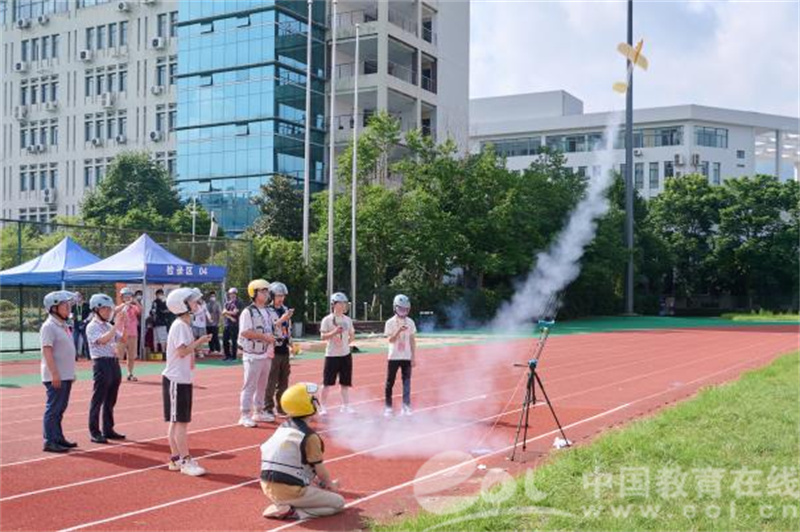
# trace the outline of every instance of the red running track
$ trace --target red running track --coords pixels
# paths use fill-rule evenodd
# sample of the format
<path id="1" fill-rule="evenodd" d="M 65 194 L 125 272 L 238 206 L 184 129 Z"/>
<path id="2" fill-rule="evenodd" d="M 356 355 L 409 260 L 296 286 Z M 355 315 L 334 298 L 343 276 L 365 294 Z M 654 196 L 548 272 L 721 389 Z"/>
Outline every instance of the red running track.
<path id="1" fill-rule="evenodd" d="M 357 416 L 332 415 L 315 423 L 326 442 L 326 460 L 335 477 L 339 478 L 349 509 L 337 516 L 305 522 L 282 523 L 260 517 L 266 502 L 258 487 L 259 445 L 271 434 L 274 424 L 248 429 L 236 426 L 241 367 L 198 372 L 190 446 L 210 474 L 196 479 L 168 471 L 164 465 L 168 452 L 161 413 L 159 377 L 146 377 L 138 383 L 124 383 L 117 409 L 118 430 L 129 434 L 128 443 L 103 446 L 90 444 L 85 426 L 91 382 L 77 382 L 64 425 L 69 437 L 79 441 L 81 451 L 63 455 L 47 455 L 40 450 L 43 391 L 36 387 L 0 391 L 0 529 L 7 530 L 265 530 L 282 529 L 349 530 L 360 527 L 362 517 L 386 518 L 418 509 L 413 483 L 418 470 L 429 458 L 443 451 L 482 451 L 471 458 L 465 455 L 463 467 L 489 466 L 475 472 L 458 493 L 476 491 L 485 472 L 497 466 L 516 474 L 533 465 L 551 449 L 555 426 L 545 407 L 532 409 L 528 449 L 519 463 L 506 461 L 520 409 L 524 371 L 511 363 L 526 361 L 532 342 L 520 340 L 482 345 L 423 350 L 413 378 L 414 418 L 382 419 L 384 356 L 359 356 L 355 362 Z M 734 379 L 744 371 L 764 365 L 780 354 L 797 349 L 798 327 L 661 330 L 551 337 L 539 372 L 570 439 L 580 444 L 600 432 L 692 395 L 701 387 Z M 295 363 L 291 381 L 320 379 L 321 360 Z M 433 465 L 434 478 L 449 473 L 453 463 Z M 399 402 L 399 381 L 394 396 Z"/>

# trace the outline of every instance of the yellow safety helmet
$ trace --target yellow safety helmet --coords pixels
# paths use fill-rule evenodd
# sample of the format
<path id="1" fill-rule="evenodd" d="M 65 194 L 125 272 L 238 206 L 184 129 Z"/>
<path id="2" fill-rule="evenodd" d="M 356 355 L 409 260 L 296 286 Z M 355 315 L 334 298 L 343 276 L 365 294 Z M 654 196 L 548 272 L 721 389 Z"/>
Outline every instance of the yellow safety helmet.
<path id="1" fill-rule="evenodd" d="M 257 290 L 264 289 L 269 289 L 270 283 L 263 279 L 255 279 L 248 284 L 247 291 L 250 298 L 253 299 Z"/>
<path id="2" fill-rule="evenodd" d="M 283 411 L 291 417 L 304 417 L 312 415 L 317 411 L 316 406 L 317 402 L 314 396 L 318 389 L 317 385 L 313 383 L 298 383 L 288 388 L 281 396 L 280 403 Z"/>

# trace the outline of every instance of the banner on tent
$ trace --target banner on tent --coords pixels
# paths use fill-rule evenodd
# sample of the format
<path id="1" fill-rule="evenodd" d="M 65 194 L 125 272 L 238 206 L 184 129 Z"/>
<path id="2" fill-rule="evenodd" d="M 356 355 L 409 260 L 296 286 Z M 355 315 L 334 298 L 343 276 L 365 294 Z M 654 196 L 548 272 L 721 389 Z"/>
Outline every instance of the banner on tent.
<path id="1" fill-rule="evenodd" d="M 220 266 L 207 265 L 159 264 L 148 264 L 146 267 L 146 277 L 150 280 L 163 280 L 166 282 L 213 282 L 218 281 L 225 277 L 226 269 Z"/>

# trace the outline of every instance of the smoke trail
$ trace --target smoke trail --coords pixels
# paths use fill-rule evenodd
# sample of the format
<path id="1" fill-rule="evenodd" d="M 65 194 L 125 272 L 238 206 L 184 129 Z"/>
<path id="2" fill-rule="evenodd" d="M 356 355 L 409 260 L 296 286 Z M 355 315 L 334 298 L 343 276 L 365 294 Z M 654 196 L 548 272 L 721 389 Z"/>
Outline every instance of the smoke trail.
<path id="1" fill-rule="evenodd" d="M 590 177 L 585 194 L 571 213 L 567 224 L 546 252 L 538 252 L 535 266 L 522 285 L 515 293 L 510 302 L 504 303 L 493 322 L 493 329 L 512 330 L 520 327 L 533 320 L 553 313 L 557 310 L 555 300 L 558 293 L 578 277 L 580 270 L 580 260 L 586 247 L 594 238 L 598 219 L 608 211 L 608 202 L 606 193 L 612 181 L 613 155 L 613 144 L 619 130 L 620 116 L 614 115 L 611 122 L 607 125 L 604 135 L 605 144 L 604 149 L 597 151 L 597 162 L 600 167 L 600 172 Z"/>

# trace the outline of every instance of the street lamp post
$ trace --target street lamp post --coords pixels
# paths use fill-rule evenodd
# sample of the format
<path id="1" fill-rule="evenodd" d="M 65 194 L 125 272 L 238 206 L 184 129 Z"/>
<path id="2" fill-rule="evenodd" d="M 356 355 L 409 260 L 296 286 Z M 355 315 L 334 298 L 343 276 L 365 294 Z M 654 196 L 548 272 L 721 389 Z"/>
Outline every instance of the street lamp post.
<path id="1" fill-rule="evenodd" d="M 357 294 L 357 245 L 356 241 L 357 197 L 357 192 L 358 136 L 358 82 L 360 73 L 359 62 L 359 47 L 360 25 L 356 23 L 355 28 L 356 32 L 355 37 L 354 97 L 353 112 L 353 136 L 352 159 L 351 192 L 351 299 L 355 303 Z"/>
<path id="2" fill-rule="evenodd" d="M 335 175 L 335 135 L 334 120 L 335 106 L 336 72 L 337 16 L 337 0 L 332 0 L 332 12 L 331 27 L 332 35 L 330 89 L 329 148 L 328 218 L 327 267 L 327 289 L 328 299 L 333 294 L 334 288 L 334 233 L 333 229 L 334 217 Z"/>

